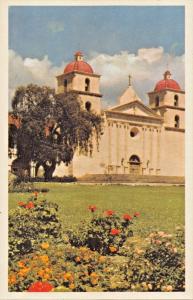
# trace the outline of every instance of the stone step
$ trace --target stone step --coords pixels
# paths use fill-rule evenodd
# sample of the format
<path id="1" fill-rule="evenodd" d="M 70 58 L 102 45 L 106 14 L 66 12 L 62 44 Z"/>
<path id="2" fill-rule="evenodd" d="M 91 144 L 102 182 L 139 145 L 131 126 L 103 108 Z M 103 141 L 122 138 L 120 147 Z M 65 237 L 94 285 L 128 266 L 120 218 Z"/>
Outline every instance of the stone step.
<path id="1" fill-rule="evenodd" d="M 161 183 L 178 184 L 182 184 L 182 186 L 185 182 L 185 178 L 184 177 L 172 176 L 166 176 L 146 175 L 139 175 L 119 174 L 87 174 L 77 179 L 79 182 L 83 182 L 88 183 L 88 182 L 93 183 L 100 183 L 104 182 L 109 183 L 125 183 L 129 182 L 134 183 Z"/>

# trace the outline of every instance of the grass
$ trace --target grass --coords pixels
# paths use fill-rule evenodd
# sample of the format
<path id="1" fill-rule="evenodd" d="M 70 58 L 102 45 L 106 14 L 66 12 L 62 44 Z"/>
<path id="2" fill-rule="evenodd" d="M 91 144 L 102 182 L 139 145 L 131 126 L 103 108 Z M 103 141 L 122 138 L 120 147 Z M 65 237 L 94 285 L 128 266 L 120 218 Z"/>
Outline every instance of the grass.
<path id="1" fill-rule="evenodd" d="M 83 185 L 75 184 L 53 183 L 38 183 L 35 185 L 39 188 L 45 187 L 51 190 L 45 195 L 48 200 L 55 202 L 59 205 L 59 212 L 64 228 L 69 227 L 78 227 L 81 221 L 90 217 L 90 213 L 88 210 L 88 205 L 92 204 L 96 205 L 99 211 L 103 212 L 104 210 L 111 209 L 121 215 L 125 213 L 132 214 L 137 211 L 141 213 L 141 217 L 136 221 L 133 227 L 135 233 L 142 235 L 144 235 L 154 230 L 163 230 L 171 233 L 174 232 L 176 226 L 180 226 L 184 225 L 184 203 L 185 205 L 184 187 L 170 186 L 163 187 L 139 186 L 102 185 Z M 30 197 L 29 193 L 22 194 L 20 193 L 10 193 L 9 198 L 9 208 L 11 209 L 17 206 L 18 201 L 23 201 Z"/>

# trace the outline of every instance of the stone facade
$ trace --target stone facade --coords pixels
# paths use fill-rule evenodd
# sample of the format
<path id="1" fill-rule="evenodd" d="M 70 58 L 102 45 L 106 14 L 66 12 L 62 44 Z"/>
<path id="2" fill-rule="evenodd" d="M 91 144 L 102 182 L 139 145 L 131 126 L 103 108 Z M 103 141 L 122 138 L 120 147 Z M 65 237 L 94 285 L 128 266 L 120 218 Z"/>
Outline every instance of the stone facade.
<path id="1" fill-rule="evenodd" d="M 94 145 L 92 157 L 80 155 L 76 153 L 70 166 L 66 167 L 64 164 L 60 164 L 56 169 L 53 175 L 57 176 L 72 175 L 78 178 L 90 174 L 122 174 L 145 175 L 174 176 L 184 177 L 184 165 L 185 113 L 185 93 L 180 87 L 178 83 L 172 79 L 169 71 L 164 72 L 164 79 L 156 84 L 154 91 L 148 93 L 149 99 L 149 105 L 144 105 L 143 101 L 140 99 L 131 84 L 131 78 L 129 78 L 129 84 L 127 88 L 118 100 L 118 105 L 105 110 L 101 109 L 102 96 L 100 93 L 100 75 L 95 74 L 91 67 L 84 63 L 82 53 L 78 52 L 75 56 L 75 61 L 69 64 L 65 69 L 63 74 L 57 76 L 58 87 L 56 92 L 61 93 L 72 90 L 77 92 L 83 108 L 102 115 L 104 120 L 104 130 L 100 140 L 99 149 Z"/>

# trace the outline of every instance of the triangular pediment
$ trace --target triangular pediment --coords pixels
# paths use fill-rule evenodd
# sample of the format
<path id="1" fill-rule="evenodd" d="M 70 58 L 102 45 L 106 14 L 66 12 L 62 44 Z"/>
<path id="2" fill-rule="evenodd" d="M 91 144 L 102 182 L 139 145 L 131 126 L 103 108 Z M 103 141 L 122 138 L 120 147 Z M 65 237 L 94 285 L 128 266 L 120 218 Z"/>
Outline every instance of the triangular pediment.
<path id="1" fill-rule="evenodd" d="M 157 117 L 160 118 L 160 116 L 158 115 L 151 109 L 145 105 L 140 101 L 138 100 L 137 100 L 124 104 L 115 106 L 110 109 L 109 110 L 113 112 L 117 112 L 132 115 L 138 116 L 155 117 L 153 118 Z"/>

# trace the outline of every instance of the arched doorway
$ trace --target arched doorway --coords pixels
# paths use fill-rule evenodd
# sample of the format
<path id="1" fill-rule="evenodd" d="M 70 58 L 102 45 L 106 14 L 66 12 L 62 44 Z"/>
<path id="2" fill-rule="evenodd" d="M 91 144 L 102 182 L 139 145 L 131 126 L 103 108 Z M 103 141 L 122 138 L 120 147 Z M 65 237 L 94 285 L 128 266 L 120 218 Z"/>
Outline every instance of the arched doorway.
<path id="1" fill-rule="evenodd" d="M 140 160 L 138 156 L 136 155 L 132 155 L 129 160 L 130 168 L 130 174 L 135 175 L 139 175 L 140 173 Z"/>

